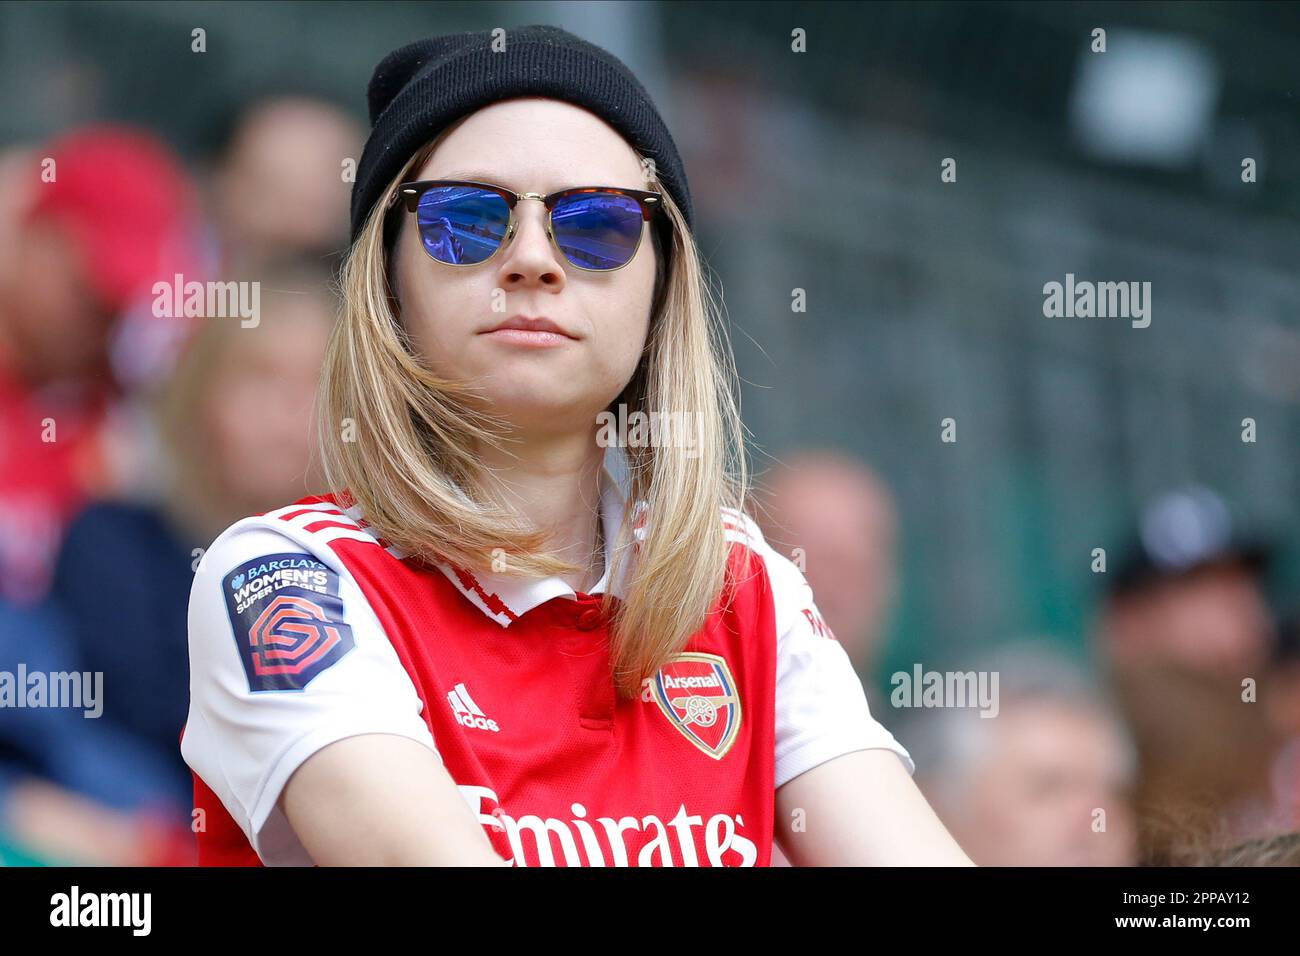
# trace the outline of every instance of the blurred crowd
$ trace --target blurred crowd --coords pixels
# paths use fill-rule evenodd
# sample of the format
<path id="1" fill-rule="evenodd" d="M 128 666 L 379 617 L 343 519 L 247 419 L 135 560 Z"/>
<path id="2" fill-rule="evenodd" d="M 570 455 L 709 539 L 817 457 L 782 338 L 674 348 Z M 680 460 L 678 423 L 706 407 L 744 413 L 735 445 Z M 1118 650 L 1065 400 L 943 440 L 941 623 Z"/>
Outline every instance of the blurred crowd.
<path id="1" fill-rule="evenodd" d="M 287 95 L 249 103 L 211 157 L 187 164 L 147 130 L 95 125 L 0 151 L 0 494 L 0 672 L 103 674 L 99 717 L 68 708 L 0 706 L 0 862 L 146 865 L 193 863 L 191 779 L 177 746 L 187 707 L 186 611 L 190 581 L 203 549 L 230 522 L 318 490 L 310 438 L 313 394 L 336 307 L 333 281 L 347 235 L 346 157 L 358 156 L 363 133 L 352 116 L 323 101 Z M 1086 660 L 1068 655 L 1051 637 L 1012 641 L 968 669 L 999 675 L 997 717 L 957 705 L 910 711 L 892 701 L 881 662 L 900 582 L 901 519 L 890 488 L 866 464 L 825 448 L 787 454 L 762 480 L 760 514 L 770 541 L 803 566 L 825 620 L 867 683 L 873 712 L 912 751 L 925 795 L 973 859 L 984 865 L 1132 865 L 1261 858 L 1231 847 L 1271 846 L 1274 858 L 1296 851 L 1270 843 L 1300 829 L 1300 626 L 1270 608 L 1263 584 L 1273 552 L 1270 542 L 1243 539 L 1220 498 L 1207 489 L 1179 489 L 1149 504 L 1124 551 L 1104 570 Z M 153 282 L 174 277 L 260 282 L 258 320 L 159 314 Z"/>
<path id="2" fill-rule="evenodd" d="M 144 865 L 193 863 L 192 779 L 177 747 L 188 704 L 186 617 L 191 577 L 205 546 L 229 523 L 317 490 L 311 439 L 314 394 L 336 306 L 333 288 L 347 233 L 347 196 L 343 159 L 357 156 L 364 136 L 354 116 L 326 102 L 289 95 L 250 101 L 211 156 L 189 164 L 146 129 L 99 124 L 70 130 L 50 142 L 12 145 L 0 152 L 0 494 L 0 675 L 12 675 L 0 685 L 0 862 Z M 258 282 L 257 314 L 198 318 L 156 292 L 154 282 Z M 83 708 L 43 706 L 19 680 L 35 675 L 103 675 L 82 685 Z"/>
<path id="3" fill-rule="evenodd" d="M 1091 568 L 1103 580 L 1084 656 L 1048 636 L 1010 640 L 991 654 L 976 655 L 956 674 L 996 675 L 997 708 L 979 708 L 973 700 L 941 699 L 932 707 L 870 687 L 871 710 L 909 748 L 917 767 L 915 779 L 945 824 L 976 863 L 991 866 L 1300 865 L 1300 617 L 1272 609 L 1265 585 L 1277 545 L 1241 534 L 1222 498 L 1207 488 L 1174 489 L 1150 502 L 1109 566 L 1096 554 Z M 767 480 L 764 522 L 769 540 L 800 561 L 826 622 L 864 676 L 878 675 L 897 581 L 898 515 L 888 488 L 865 464 L 831 451 L 815 450 L 787 455 Z"/>

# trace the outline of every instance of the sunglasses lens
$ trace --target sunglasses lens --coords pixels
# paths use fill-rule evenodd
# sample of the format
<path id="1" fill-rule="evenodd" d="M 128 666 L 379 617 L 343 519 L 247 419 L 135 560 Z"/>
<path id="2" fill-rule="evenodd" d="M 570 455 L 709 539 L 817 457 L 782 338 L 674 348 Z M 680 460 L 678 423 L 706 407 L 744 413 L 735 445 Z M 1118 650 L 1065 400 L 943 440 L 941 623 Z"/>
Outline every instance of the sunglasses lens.
<path id="1" fill-rule="evenodd" d="M 507 233 L 510 216 L 510 205 L 502 196 L 489 190 L 466 186 L 433 187 L 420 197 L 417 212 L 418 229 L 424 249 L 433 259 L 447 264 L 460 265 L 476 264 L 487 260 L 499 247 Z"/>
<path id="2" fill-rule="evenodd" d="M 557 244 L 571 263 L 579 268 L 598 271 L 618 268 L 628 263 L 637 250 L 642 232 L 643 218 L 640 204 L 631 197 L 613 193 L 577 193 L 557 201 L 552 212 L 551 222 Z"/>

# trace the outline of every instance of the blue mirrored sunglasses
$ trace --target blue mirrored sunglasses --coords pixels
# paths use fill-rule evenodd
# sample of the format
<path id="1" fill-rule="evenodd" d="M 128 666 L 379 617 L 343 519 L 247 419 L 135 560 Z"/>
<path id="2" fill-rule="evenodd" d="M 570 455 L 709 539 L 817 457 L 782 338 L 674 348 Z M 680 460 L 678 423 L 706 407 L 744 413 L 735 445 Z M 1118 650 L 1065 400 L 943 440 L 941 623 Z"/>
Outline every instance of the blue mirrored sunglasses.
<path id="1" fill-rule="evenodd" d="M 580 270 L 602 272 L 620 269 L 634 258 L 642 239 L 644 223 L 651 221 L 662 210 L 660 193 L 614 187 L 574 187 L 550 194 L 518 193 L 501 186 L 481 182 L 450 180 L 427 180 L 400 184 L 392 202 L 402 201 L 407 211 L 415 214 L 422 247 L 431 258 L 447 265 L 477 265 L 491 259 L 516 232 L 515 206 L 523 199 L 539 200 L 548 208 L 547 235 L 566 261 Z"/>

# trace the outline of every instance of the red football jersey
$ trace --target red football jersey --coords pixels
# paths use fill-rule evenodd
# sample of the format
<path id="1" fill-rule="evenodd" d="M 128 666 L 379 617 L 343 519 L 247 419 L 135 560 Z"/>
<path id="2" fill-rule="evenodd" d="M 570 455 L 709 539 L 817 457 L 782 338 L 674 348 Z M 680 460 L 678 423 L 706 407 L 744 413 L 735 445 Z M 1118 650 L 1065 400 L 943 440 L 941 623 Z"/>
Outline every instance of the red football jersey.
<path id="1" fill-rule="evenodd" d="M 311 864 L 276 803 L 285 782 L 302 761 L 334 740 L 363 733 L 395 733 L 418 740 L 442 761 L 500 855 L 518 865 L 768 866 L 773 842 L 774 791 L 794 776 L 845 752 L 876 747 L 892 748 L 912 770 L 908 753 L 870 716 L 862 687 L 843 650 L 822 623 L 801 572 L 767 545 L 752 520 L 730 510 L 723 514 L 735 583 L 673 661 L 645 682 L 638 700 L 618 701 L 610 672 L 607 625 L 598 594 L 623 589 L 607 576 L 587 595 L 561 581 L 450 567 L 421 568 L 371 534 L 360 515 L 321 496 L 234 524 L 207 551 L 197 573 L 190 604 L 191 708 L 181 749 L 194 774 L 201 864 Z M 608 472 L 602 474 L 601 517 L 607 542 L 616 543 L 626 504 L 622 487 Z"/>

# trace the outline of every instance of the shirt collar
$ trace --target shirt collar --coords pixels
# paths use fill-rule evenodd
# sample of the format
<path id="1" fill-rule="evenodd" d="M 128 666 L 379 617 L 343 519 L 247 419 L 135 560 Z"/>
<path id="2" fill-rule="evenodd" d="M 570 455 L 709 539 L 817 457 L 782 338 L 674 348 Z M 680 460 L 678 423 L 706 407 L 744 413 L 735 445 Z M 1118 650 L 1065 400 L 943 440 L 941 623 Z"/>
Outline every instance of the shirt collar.
<path id="1" fill-rule="evenodd" d="M 576 599 L 578 593 L 560 577 L 530 578 L 477 568 L 473 570 L 440 561 L 437 566 L 465 597 L 491 619 L 506 627 L 534 608 L 557 597 Z M 613 552 L 622 523 L 628 492 L 625 478 L 616 477 L 607 464 L 601 470 L 599 511 L 605 542 L 605 569 L 600 581 L 592 587 L 591 595 L 608 592 L 621 599 L 625 594 L 627 563 L 615 581 L 610 581 Z M 623 547 L 633 546 L 644 538 L 645 532 L 638 521 L 633 542 Z M 639 518 L 642 510 L 639 506 L 634 514 Z"/>

